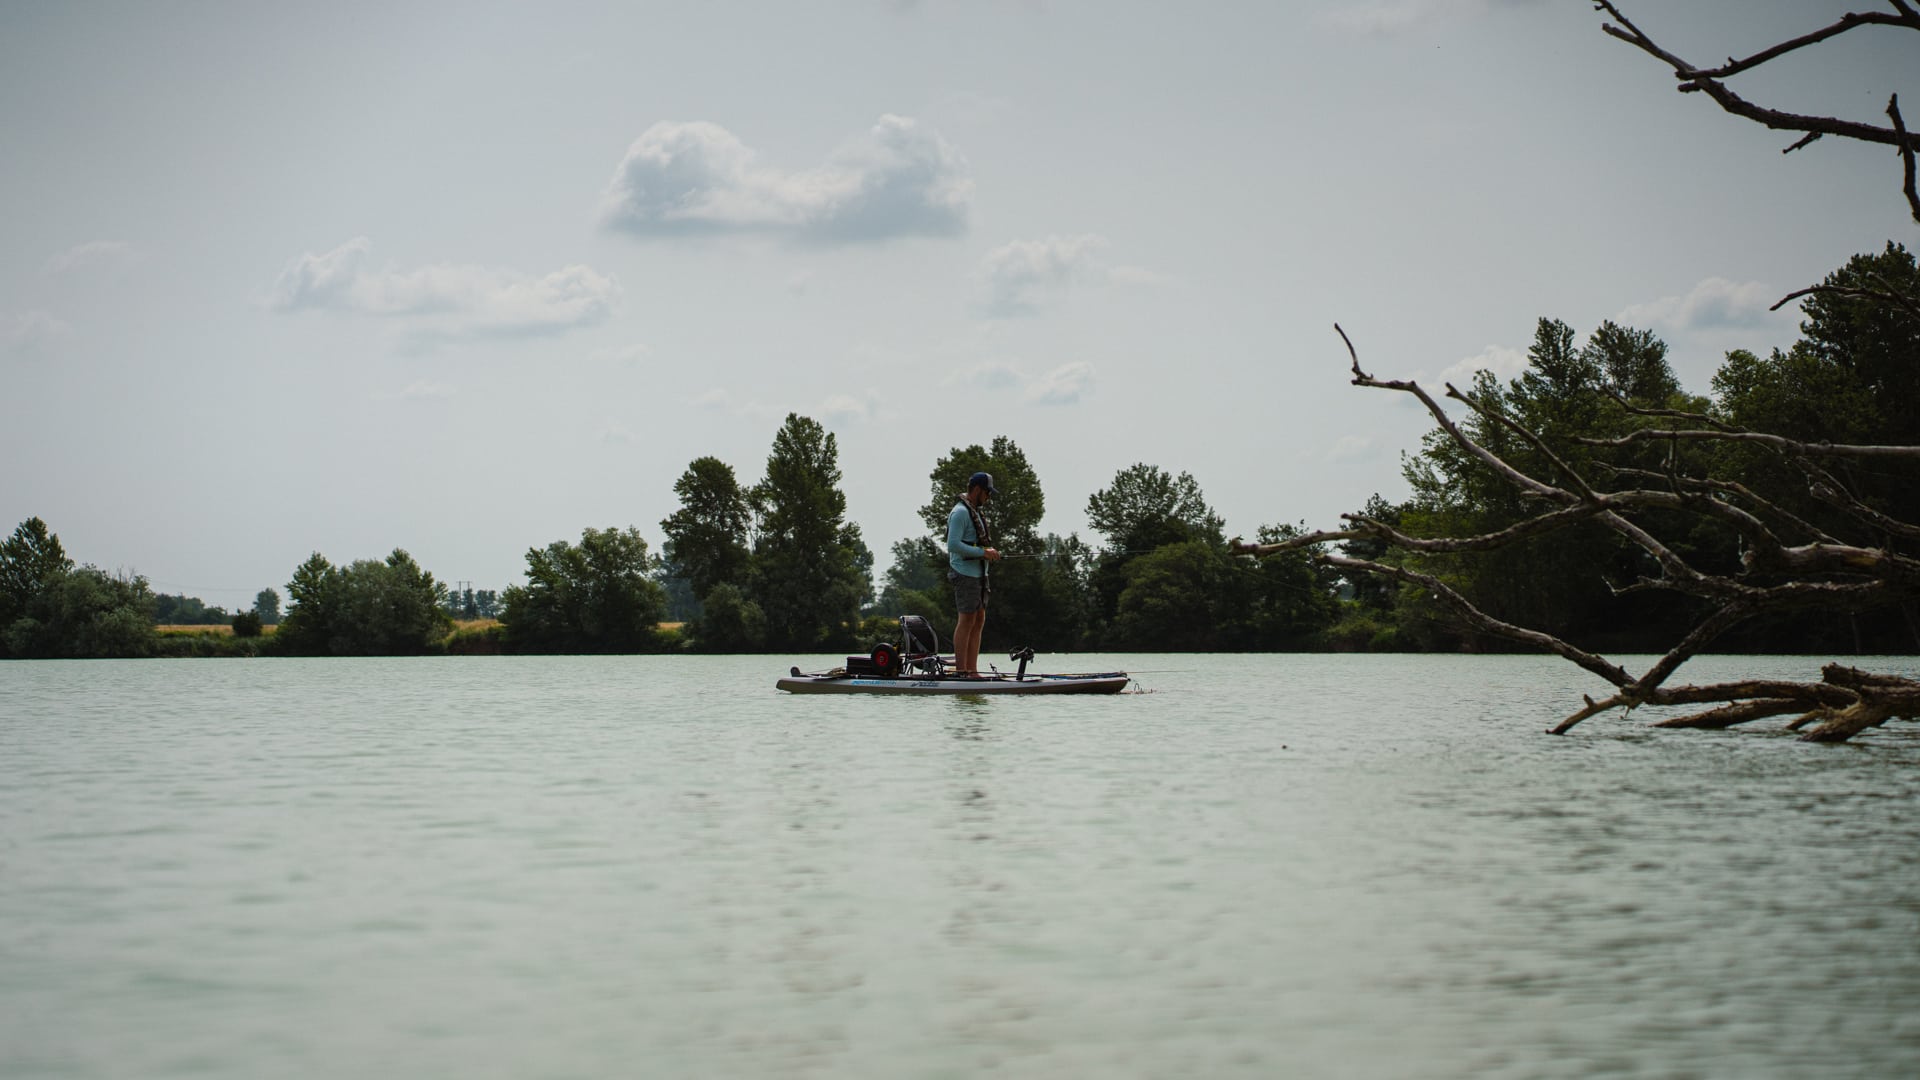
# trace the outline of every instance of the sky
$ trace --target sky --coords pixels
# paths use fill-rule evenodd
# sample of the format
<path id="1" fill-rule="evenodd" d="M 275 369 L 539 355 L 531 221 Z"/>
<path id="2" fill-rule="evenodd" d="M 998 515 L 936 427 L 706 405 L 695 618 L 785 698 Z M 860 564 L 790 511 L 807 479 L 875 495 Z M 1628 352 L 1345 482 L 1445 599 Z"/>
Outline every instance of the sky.
<path id="1" fill-rule="evenodd" d="M 1588 333 L 1608 318 L 1658 333 L 1684 386 L 1702 394 L 1727 349 L 1790 347 L 1798 320 L 1767 305 L 1892 239 L 1915 247 L 1891 151 L 1829 139 L 1783 157 L 1792 140 L 1676 92 L 1666 66 L 1609 36 L 1587 0 L 1379 0 L 1173 4 L 1124 0 L 823 0 L 813 3 L 422 3 L 0 3 L 0 529 L 41 516 L 79 562 L 146 575 L 156 590 L 244 608 L 316 550 L 339 564 L 404 548 L 440 580 L 496 590 L 524 579 L 525 552 L 594 528 L 636 526 L 656 548 L 688 462 L 711 454 L 753 484 L 787 413 L 815 417 L 836 435 L 849 513 L 877 554 L 916 533 L 933 463 L 956 448 L 1010 436 L 1041 478 L 1048 531 L 1087 533 L 1086 498 L 1137 461 L 1193 475 L 1233 535 L 1281 522 L 1331 528 L 1374 493 L 1403 497 L 1399 460 L 1431 425 L 1409 397 L 1351 386 L 1339 322 L 1372 375 L 1440 383 L 1481 367 L 1516 375 L 1541 316 Z M 1855 31 L 1733 83 L 1758 103 L 1881 123 L 1891 91 L 1920 103 L 1920 65 L 1897 30 Z M 1701 63 L 1746 54 L 1872 5 L 1780 0 L 1619 0 L 1627 15 L 1671 51 Z"/>

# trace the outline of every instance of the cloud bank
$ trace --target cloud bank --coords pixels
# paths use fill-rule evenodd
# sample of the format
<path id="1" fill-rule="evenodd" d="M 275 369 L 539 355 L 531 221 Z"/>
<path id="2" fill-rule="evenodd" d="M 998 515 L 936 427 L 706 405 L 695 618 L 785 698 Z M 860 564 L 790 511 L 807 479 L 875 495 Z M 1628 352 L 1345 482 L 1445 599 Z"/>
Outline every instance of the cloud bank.
<path id="1" fill-rule="evenodd" d="M 1087 361 L 1068 362 L 1038 376 L 1030 376 L 1014 364 L 994 361 L 970 366 L 948 377 L 947 384 L 967 387 L 992 393 L 1016 392 L 1019 400 L 1027 404 L 1045 406 L 1063 406 L 1077 404 L 1091 393 L 1095 379 L 1095 367 Z"/>
<path id="2" fill-rule="evenodd" d="M 539 277 L 502 269 L 462 264 L 434 264 L 410 270 L 370 267 L 371 241 L 360 236 L 324 254 L 303 254 L 284 267 L 265 300 L 268 307 L 279 311 L 314 310 L 414 319 L 424 331 L 454 335 L 509 335 L 555 333 L 604 320 L 620 295 L 617 283 L 584 265 L 571 265 Z"/>
<path id="3" fill-rule="evenodd" d="M 94 268 L 117 271 L 126 269 L 142 259 L 141 253 L 130 244 L 117 241 L 93 241 L 72 247 L 51 257 L 43 268 L 44 275 L 53 276 Z"/>
<path id="4" fill-rule="evenodd" d="M 1137 285 L 1160 283 L 1162 277 L 1140 267 L 1112 265 L 1102 256 L 1109 242 L 1097 233 L 1074 236 L 1050 236 L 1037 240 L 1014 241 L 987 253 L 975 275 L 980 287 L 980 308 L 988 315 L 999 318 L 1031 316 L 1062 299 L 1077 284 L 1096 282 Z"/>
<path id="5" fill-rule="evenodd" d="M 71 326 L 43 310 L 30 310 L 16 313 L 0 312 L 0 355 L 33 351 L 70 332 Z"/>
<path id="6" fill-rule="evenodd" d="M 1514 379 L 1525 371 L 1530 361 L 1525 349 L 1489 344 L 1480 354 L 1457 361 L 1440 373 L 1440 382 L 1463 386 L 1470 382 L 1474 373 L 1481 370 L 1489 371 L 1503 381 Z"/>
<path id="7" fill-rule="evenodd" d="M 956 235 L 965 232 L 972 188 L 964 158 L 935 132 L 908 118 L 884 114 L 870 130 L 836 150 L 823 166 L 791 172 L 759 163 L 756 153 L 726 128 L 706 121 L 655 123 L 630 146 L 601 197 L 600 220 L 605 229 L 641 236 L 761 232 L 826 242 L 873 242 L 895 237 Z"/>
<path id="8" fill-rule="evenodd" d="M 1628 326 L 1683 330 L 1710 329 L 1759 325 L 1773 315 L 1768 309 L 1779 298 L 1775 290 L 1759 282 L 1734 283 L 1718 276 L 1703 280 L 1687 293 L 1631 306 L 1621 312 L 1616 321 Z"/>

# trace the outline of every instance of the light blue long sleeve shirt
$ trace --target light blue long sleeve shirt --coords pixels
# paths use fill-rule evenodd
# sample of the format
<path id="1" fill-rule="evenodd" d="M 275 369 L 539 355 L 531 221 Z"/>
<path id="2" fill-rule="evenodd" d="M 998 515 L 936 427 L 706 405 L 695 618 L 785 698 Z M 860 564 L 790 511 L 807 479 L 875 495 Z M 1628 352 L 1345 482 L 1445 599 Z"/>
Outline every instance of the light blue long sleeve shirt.
<path id="1" fill-rule="evenodd" d="M 969 508 L 963 503 L 957 503 L 949 515 L 947 530 L 947 545 L 950 565 L 954 572 L 971 577 L 981 577 L 984 572 L 985 549 L 979 545 L 979 538 Z"/>

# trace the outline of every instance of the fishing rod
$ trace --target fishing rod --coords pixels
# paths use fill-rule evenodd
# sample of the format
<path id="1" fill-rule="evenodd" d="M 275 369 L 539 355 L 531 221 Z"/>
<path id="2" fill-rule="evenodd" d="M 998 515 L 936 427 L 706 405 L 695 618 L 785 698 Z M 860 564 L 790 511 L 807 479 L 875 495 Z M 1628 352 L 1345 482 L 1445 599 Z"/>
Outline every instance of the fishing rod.
<path id="1" fill-rule="evenodd" d="M 1000 552 L 1000 559 L 1038 559 L 1062 557 L 1070 553 L 1064 552 L 1016 553 Z M 1111 555 L 1137 555 L 1148 554 L 1157 549 L 1126 549 L 1122 550 L 1093 550 L 1083 553 L 1090 556 Z"/>

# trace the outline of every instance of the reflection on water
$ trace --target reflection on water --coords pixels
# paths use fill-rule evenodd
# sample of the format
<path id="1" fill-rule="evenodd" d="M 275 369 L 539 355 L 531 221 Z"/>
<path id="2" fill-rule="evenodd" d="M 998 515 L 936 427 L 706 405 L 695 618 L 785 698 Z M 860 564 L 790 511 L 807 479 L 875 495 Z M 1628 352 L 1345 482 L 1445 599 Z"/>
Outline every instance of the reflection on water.
<path id="1" fill-rule="evenodd" d="M 529 658 L 0 665 L 0 1075 L 13 1078 L 159 1076 L 873 1076 L 1803 1077 L 1908 1075 L 1920 1057 L 1920 1024 L 1905 1003 L 1920 986 L 1920 736 L 1898 724 L 1846 747 L 1810 747 L 1772 729 L 1668 733 L 1646 717 L 1593 720 L 1565 739 L 1538 734 L 1593 688 L 1567 664 L 1534 658 L 1236 657 L 1231 684 L 1209 663 L 1156 657 L 1152 696 L 911 700 L 786 696 L 769 689 L 782 658 Z M 1819 660 L 1707 658 L 1689 675 L 1815 675 Z M 1071 667 L 1127 667 L 1123 657 L 1072 658 Z"/>

